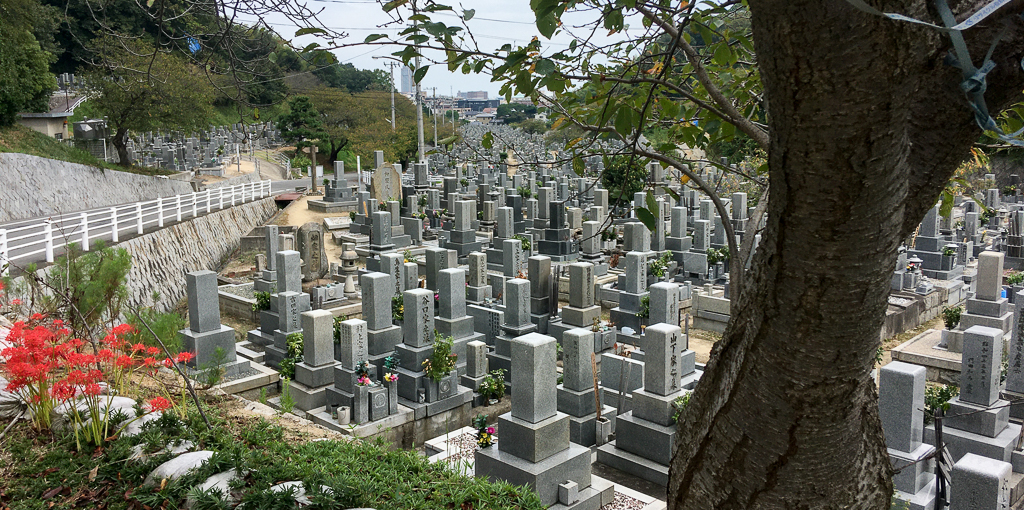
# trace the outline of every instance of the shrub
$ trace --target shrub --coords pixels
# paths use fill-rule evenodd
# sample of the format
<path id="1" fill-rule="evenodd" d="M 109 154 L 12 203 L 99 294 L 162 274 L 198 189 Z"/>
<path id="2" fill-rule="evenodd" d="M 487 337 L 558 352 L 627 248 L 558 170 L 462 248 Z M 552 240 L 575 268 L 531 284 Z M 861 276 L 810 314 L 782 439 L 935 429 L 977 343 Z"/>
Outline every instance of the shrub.
<path id="1" fill-rule="evenodd" d="M 394 320 L 399 321 L 404 320 L 404 304 L 402 296 L 393 296 L 391 301 L 392 305 L 392 315 Z"/>
<path id="2" fill-rule="evenodd" d="M 490 372 L 483 380 L 480 387 L 479 392 L 483 395 L 485 399 L 490 399 L 499 400 L 504 396 L 506 387 L 505 382 L 505 369 L 497 369 Z"/>
<path id="3" fill-rule="evenodd" d="M 423 361 L 423 366 L 427 376 L 435 382 L 439 382 L 453 370 L 454 370 L 457 362 L 457 354 L 452 352 L 453 344 L 453 337 L 441 335 L 439 332 L 435 331 L 435 340 L 433 346 L 433 353 L 429 358 Z"/>
<path id="4" fill-rule="evenodd" d="M 943 319 L 945 325 L 948 330 L 953 330 L 959 324 L 962 313 L 962 308 L 958 306 L 956 307 L 944 307 L 942 311 Z"/>
<path id="5" fill-rule="evenodd" d="M 254 312 L 258 312 L 262 310 L 269 310 L 271 306 L 271 295 L 269 292 L 257 291 L 254 294 L 255 301 L 253 305 L 252 304 L 252 309 Z"/>
<path id="6" fill-rule="evenodd" d="M 959 394 L 959 387 L 954 385 L 930 386 L 925 389 L 925 423 L 928 424 L 932 423 L 935 412 L 938 409 L 948 410 L 949 406 L 948 401 Z"/>

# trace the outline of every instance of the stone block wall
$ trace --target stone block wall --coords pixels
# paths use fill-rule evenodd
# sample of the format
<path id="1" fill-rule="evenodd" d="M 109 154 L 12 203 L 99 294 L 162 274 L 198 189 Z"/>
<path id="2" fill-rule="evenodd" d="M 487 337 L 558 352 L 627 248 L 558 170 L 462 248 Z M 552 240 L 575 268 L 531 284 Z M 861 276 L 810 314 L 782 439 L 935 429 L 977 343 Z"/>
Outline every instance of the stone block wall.
<path id="1" fill-rule="evenodd" d="M 0 223 L 23 219 L 60 214 L 154 199 L 160 196 L 170 196 L 190 193 L 194 190 L 189 182 L 104 169 L 18 153 L 0 153 L 0 215 Z"/>

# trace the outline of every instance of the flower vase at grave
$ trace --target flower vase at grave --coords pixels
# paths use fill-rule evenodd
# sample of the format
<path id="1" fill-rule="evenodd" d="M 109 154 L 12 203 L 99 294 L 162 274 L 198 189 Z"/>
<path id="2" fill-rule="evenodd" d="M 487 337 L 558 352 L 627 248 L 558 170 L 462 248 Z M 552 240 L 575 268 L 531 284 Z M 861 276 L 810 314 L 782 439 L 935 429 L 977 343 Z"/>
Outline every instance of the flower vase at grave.
<path id="1" fill-rule="evenodd" d="M 603 416 L 595 420 L 597 446 L 601 446 L 606 443 L 612 432 L 612 422 L 606 417 Z"/>
<path id="2" fill-rule="evenodd" d="M 337 406 L 337 420 L 340 425 L 347 425 L 350 423 L 350 419 L 351 415 L 349 406 Z"/>
<path id="3" fill-rule="evenodd" d="M 398 410 L 398 381 L 397 380 L 385 380 L 383 384 L 387 390 L 389 411 L 389 415 L 397 414 Z"/>
<path id="4" fill-rule="evenodd" d="M 366 385 L 356 385 L 352 405 L 352 417 L 351 421 L 358 425 L 369 421 L 369 391 L 370 387 Z"/>

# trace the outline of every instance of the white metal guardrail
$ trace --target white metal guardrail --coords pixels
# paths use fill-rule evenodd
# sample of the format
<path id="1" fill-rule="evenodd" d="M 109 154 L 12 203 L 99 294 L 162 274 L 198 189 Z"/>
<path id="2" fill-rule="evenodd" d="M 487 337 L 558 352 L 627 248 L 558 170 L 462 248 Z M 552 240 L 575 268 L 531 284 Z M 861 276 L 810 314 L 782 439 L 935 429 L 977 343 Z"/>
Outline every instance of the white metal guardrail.
<path id="1" fill-rule="evenodd" d="M 11 265 L 45 260 L 48 264 L 54 262 L 56 253 L 62 252 L 68 243 L 78 243 L 84 251 L 89 251 L 92 240 L 106 240 L 116 244 L 123 232 L 142 235 L 147 226 L 164 227 L 166 222 L 177 222 L 216 210 L 264 198 L 271 194 L 271 180 L 264 180 L 168 197 L 107 208 L 61 215 L 56 218 L 36 219 L 0 225 L 0 275 L 8 276 Z"/>

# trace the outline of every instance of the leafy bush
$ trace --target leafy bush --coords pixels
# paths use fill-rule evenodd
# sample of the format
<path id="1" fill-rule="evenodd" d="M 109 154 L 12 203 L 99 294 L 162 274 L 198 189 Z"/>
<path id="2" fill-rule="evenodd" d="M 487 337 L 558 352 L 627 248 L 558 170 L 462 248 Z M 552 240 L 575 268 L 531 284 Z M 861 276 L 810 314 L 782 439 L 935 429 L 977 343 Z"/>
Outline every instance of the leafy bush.
<path id="1" fill-rule="evenodd" d="M 650 294 L 644 295 L 641 299 L 640 310 L 635 313 L 636 317 L 641 318 L 650 318 Z"/>
<path id="2" fill-rule="evenodd" d="M 439 382 L 453 370 L 454 370 L 457 362 L 457 354 L 452 352 L 453 344 L 453 337 L 441 335 L 439 332 L 435 331 L 435 340 L 433 346 L 433 353 L 429 358 L 423 361 L 424 370 L 427 376 L 435 382 Z"/>
<path id="3" fill-rule="evenodd" d="M 512 239 L 516 239 L 520 240 L 523 251 L 529 251 L 532 247 L 530 239 L 526 236 L 521 234 L 512 235 Z"/>
<path id="4" fill-rule="evenodd" d="M 663 278 L 666 274 L 669 262 L 671 261 L 672 253 L 671 251 L 667 251 L 648 266 L 648 272 L 653 275 L 659 278 Z"/>
<path id="5" fill-rule="evenodd" d="M 404 320 L 404 302 L 402 296 L 393 296 L 391 301 L 392 305 L 392 315 L 394 320 L 399 321 Z"/>
<path id="6" fill-rule="evenodd" d="M 254 294 L 255 301 L 252 307 L 252 311 L 257 312 L 263 310 L 269 310 L 271 306 L 271 295 L 269 292 L 257 291 Z"/>
<path id="7" fill-rule="evenodd" d="M 504 396 L 506 387 L 505 382 L 505 369 L 497 369 L 490 372 L 481 383 L 479 391 L 486 399 L 500 400 Z"/>
<path id="8" fill-rule="evenodd" d="M 1024 272 L 1018 271 L 1012 271 L 1006 276 L 1005 280 L 1007 285 L 1019 285 L 1024 282 Z"/>
<path id="9" fill-rule="evenodd" d="M 958 306 L 956 307 L 944 307 L 942 311 L 943 319 L 945 325 L 948 330 L 953 330 L 960 323 L 962 312 L 962 308 Z"/>
<path id="10" fill-rule="evenodd" d="M 925 389 L 925 423 L 928 424 L 932 423 L 936 409 L 948 410 L 949 406 L 948 401 L 959 394 L 959 387 L 954 385 L 930 386 Z"/>

